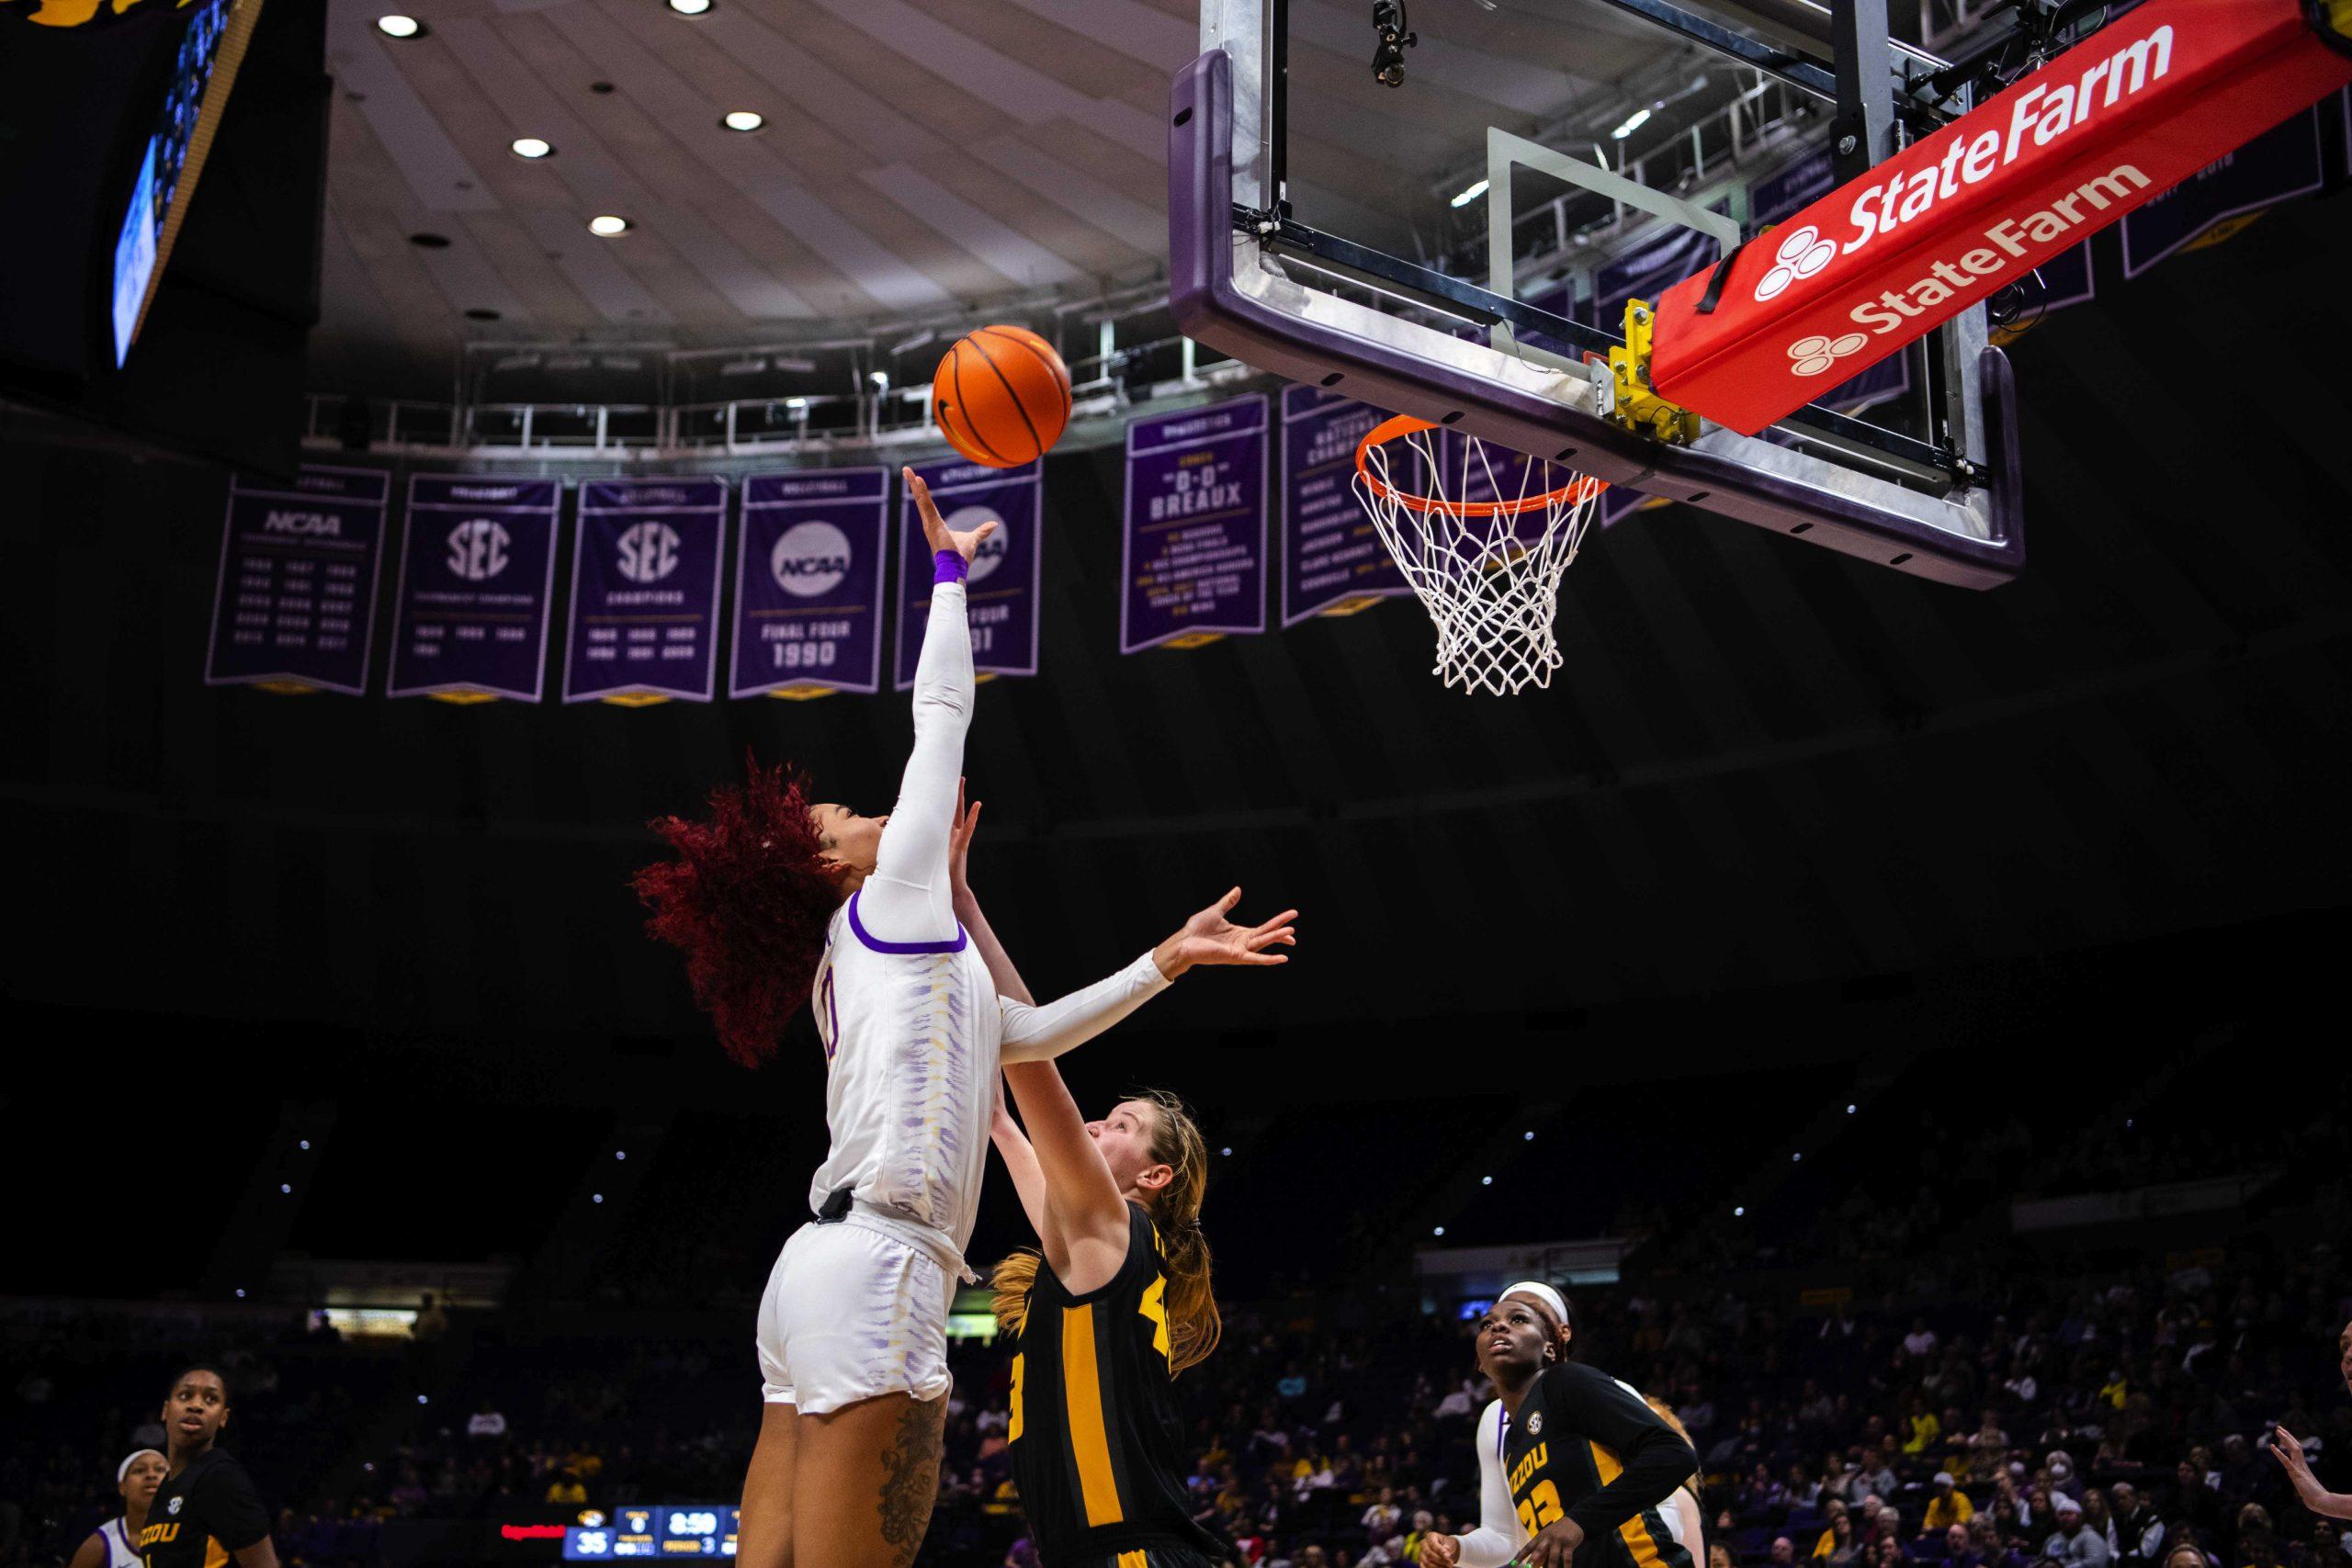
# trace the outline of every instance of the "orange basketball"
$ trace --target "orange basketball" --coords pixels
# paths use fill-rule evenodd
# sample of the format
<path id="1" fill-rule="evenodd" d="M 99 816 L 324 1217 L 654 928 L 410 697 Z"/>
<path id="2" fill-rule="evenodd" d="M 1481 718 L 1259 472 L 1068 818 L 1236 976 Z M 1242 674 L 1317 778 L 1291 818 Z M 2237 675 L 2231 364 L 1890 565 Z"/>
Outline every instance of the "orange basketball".
<path id="1" fill-rule="evenodd" d="M 1053 446 L 1065 429 L 1073 406 L 1069 369 L 1050 343 L 1035 333 L 1016 325 L 994 324 L 978 328 L 956 342 L 940 363 L 934 378 L 932 397 L 933 418 L 948 443 L 968 461 L 992 468 L 1013 468 L 1036 459 Z"/>

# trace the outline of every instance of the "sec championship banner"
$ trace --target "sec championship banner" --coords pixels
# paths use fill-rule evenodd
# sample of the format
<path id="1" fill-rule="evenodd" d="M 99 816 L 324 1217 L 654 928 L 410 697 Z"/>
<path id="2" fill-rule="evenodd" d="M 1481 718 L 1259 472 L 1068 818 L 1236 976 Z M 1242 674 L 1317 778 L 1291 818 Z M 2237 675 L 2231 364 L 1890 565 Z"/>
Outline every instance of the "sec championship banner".
<path id="1" fill-rule="evenodd" d="M 1281 622 L 1284 627 L 1316 615 L 1353 614 L 1382 599 L 1411 592 L 1352 489 L 1356 445 L 1385 416 L 1379 410 L 1315 387 L 1289 386 L 1282 393 L 1283 436 Z"/>
<path id="2" fill-rule="evenodd" d="M 733 670 L 729 694 L 812 697 L 836 691 L 872 693 L 879 691 L 884 573 L 890 472 L 879 467 L 760 474 L 746 478 L 734 598 Z"/>
<path id="3" fill-rule="evenodd" d="M 232 477 L 217 582 L 206 678 L 212 684 L 255 684 L 277 690 L 328 690 L 364 695 L 368 678 L 381 542 L 390 479 L 384 472 L 303 466 L 292 482 Z"/>
<path id="4" fill-rule="evenodd" d="M 913 466 L 926 483 L 950 530 L 966 532 L 992 518 L 1001 525 L 972 561 L 966 587 L 975 667 L 979 673 L 1034 675 L 1037 669 L 1038 611 L 1042 561 L 1042 467 L 1036 461 L 1014 469 L 990 468 L 956 460 Z M 899 577 L 899 620 L 895 683 L 899 690 L 910 689 L 932 602 L 933 558 L 910 495 L 901 495 Z"/>
<path id="5" fill-rule="evenodd" d="M 581 485 L 566 644 L 564 701 L 604 700 L 629 706 L 675 698 L 712 701 L 716 682 L 718 602 L 727 493 L 725 479 L 699 477 L 583 481 Z"/>
<path id="6" fill-rule="evenodd" d="M 555 534 L 562 488 L 559 479 L 501 479 L 487 476 L 417 475 L 412 478 L 396 606 L 395 635 L 388 696 L 433 695 L 458 703 L 508 697 L 535 702 L 541 699 L 555 559 Z"/>
<path id="7" fill-rule="evenodd" d="M 1158 646 L 1194 647 L 1229 634 L 1263 632 L 1265 626 L 1267 400 L 1251 396 L 1174 414 L 1135 420 L 1127 426 L 1121 633 L 1123 654 Z"/>

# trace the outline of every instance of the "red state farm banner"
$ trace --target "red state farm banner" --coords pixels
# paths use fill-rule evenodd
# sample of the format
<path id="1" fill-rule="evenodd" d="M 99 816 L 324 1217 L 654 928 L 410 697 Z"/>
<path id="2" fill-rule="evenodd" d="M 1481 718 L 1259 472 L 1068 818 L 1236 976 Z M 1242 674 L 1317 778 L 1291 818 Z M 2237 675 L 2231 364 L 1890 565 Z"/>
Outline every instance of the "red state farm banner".
<path id="1" fill-rule="evenodd" d="M 1885 357 L 2351 80 L 2352 60 L 2331 51 L 2307 25 L 2301 0 L 2151 0 L 1966 115 L 1750 242 L 1736 257 L 1715 311 L 1698 313 L 1714 267 L 1669 288 L 1657 304 L 1651 384 L 1662 398 L 1750 435 Z"/>

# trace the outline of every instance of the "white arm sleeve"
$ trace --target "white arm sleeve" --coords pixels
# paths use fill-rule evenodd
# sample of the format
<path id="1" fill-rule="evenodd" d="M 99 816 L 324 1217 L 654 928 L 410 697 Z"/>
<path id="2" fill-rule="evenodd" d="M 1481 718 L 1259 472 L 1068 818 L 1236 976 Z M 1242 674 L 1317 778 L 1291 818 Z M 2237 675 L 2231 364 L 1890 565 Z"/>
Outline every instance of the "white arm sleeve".
<path id="1" fill-rule="evenodd" d="M 1134 963 L 1089 987 L 1039 1007 L 1000 998 L 1003 1020 L 1001 1060 L 1008 1063 L 1048 1060 L 1060 1055 L 1109 1029 L 1170 984 L 1148 951 Z"/>
<path id="2" fill-rule="evenodd" d="M 953 581 L 934 585 L 913 692 L 914 740 L 898 798 L 876 850 L 876 866 L 858 894 L 858 913 L 866 931 L 885 942 L 953 942 L 956 930 L 945 862 L 962 769 L 964 741 L 974 704 L 975 678 L 964 583 Z"/>
<path id="3" fill-rule="evenodd" d="M 1480 1416 L 1476 1437 L 1480 1470 L 1480 1528 L 1459 1538 L 1459 1568 L 1501 1568 L 1523 1541 L 1505 1479 L 1499 1449 L 1503 1411 L 1499 1399 L 1489 1403 Z"/>

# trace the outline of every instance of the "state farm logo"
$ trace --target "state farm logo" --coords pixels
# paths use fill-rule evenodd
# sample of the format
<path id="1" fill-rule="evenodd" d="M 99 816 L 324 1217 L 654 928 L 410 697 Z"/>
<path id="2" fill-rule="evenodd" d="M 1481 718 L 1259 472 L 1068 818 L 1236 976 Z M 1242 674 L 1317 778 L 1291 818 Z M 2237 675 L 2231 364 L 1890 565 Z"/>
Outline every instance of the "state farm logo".
<path id="1" fill-rule="evenodd" d="M 1824 269 L 1838 254 L 1837 244 L 1822 238 L 1817 228 L 1809 224 L 1794 230 L 1781 241 L 1776 253 L 1776 264 L 1765 274 L 1755 290 L 1755 299 L 1760 303 L 1777 297 L 1798 279 L 1811 277 Z"/>
<path id="2" fill-rule="evenodd" d="M 1792 363 L 1792 373 L 1800 378 L 1817 377 L 1831 369 L 1838 361 L 1861 350 L 1870 341 L 1869 334 L 1858 332 L 1844 334 L 1834 339 L 1819 334 L 1810 335 L 1792 344 L 1787 352 Z"/>

